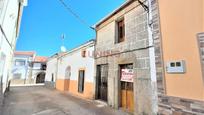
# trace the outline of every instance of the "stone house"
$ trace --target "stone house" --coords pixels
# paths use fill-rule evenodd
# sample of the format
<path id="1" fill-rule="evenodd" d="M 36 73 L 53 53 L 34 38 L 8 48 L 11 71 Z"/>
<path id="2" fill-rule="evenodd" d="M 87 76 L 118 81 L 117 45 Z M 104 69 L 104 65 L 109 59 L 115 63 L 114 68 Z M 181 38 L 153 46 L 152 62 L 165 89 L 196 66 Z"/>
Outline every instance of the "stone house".
<path id="1" fill-rule="evenodd" d="M 95 82 L 95 98 L 107 102 L 109 106 L 116 108 L 121 108 L 127 111 L 137 114 L 187 114 L 204 114 L 204 101 L 203 50 L 204 28 L 204 0 L 170 0 L 150 0 L 146 1 L 140 0 L 128 0 L 122 5 L 95 25 L 96 33 L 96 38 L 95 77 L 96 81 Z"/>
<path id="2" fill-rule="evenodd" d="M 95 65 L 96 69 L 95 74 L 95 88 L 96 86 L 95 95 L 95 99 L 101 100 L 105 102 L 110 106 L 116 108 L 121 108 L 126 111 L 137 114 L 157 114 L 157 95 L 156 78 L 155 65 L 154 48 L 151 42 L 148 23 L 149 24 L 148 15 L 143 5 L 148 2 L 143 3 L 136 0 L 128 0 L 118 8 L 95 25 L 96 33 L 96 46 L 95 50 L 96 54 L 95 61 Z"/>
<path id="3" fill-rule="evenodd" d="M 27 4 L 27 0 L 0 0 L 0 105 L 1 103 L 3 98 L 3 94 L 4 94 L 9 84 L 8 82 L 11 76 L 11 73 L 12 59 L 16 44 L 17 39 L 19 35 L 19 34 L 21 19 L 23 13 L 23 9 Z"/>

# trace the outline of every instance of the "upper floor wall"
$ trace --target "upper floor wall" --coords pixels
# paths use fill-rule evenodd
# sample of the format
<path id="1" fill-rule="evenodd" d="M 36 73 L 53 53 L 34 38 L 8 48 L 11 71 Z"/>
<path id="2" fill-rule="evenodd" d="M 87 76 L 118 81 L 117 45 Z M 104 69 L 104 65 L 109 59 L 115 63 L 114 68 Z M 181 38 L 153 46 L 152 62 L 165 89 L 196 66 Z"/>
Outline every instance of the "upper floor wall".
<path id="1" fill-rule="evenodd" d="M 27 0 L 1 0 L 0 5 L 0 20 L 1 30 L 4 35 L 4 36 L 7 40 L 8 43 L 12 45 L 13 49 L 14 49 L 19 30 L 20 26 L 21 16 L 22 16 L 23 8 L 26 4 L 27 6 Z"/>
<path id="2" fill-rule="evenodd" d="M 97 52 L 99 57 L 102 55 L 98 54 L 105 51 L 111 51 L 116 53 L 128 51 L 137 49 L 142 48 L 144 48 L 144 46 L 148 46 L 148 40 L 147 21 L 147 13 L 141 5 L 136 1 L 132 1 L 130 2 L 126 2 L 128 3 L 114 12 L 109 16 L 100 22 L 96 25 L 97 36 L 96 41 L 96 54 Z M 123 35 L 124 33 L 124 38 L 125 39 L 120 42 L 118 42 L 118 40 L 119 36 Z M 122 27 L 121 26 L 121 20 L 123 20 Z"/>
<path id="3" fill-rule="evenodd" d="M 78 79 L 79 70 L 84 70 L 85 72 L 85 82 L 93 82 L 94 80 L 94 55 L 93 57 L 94 49 L 94 44 L 89 44 L 89 45 L 82 48 L 76 50 L 72 52 L 72 51 L 67 54 L 66 54 L 63 56 L 58 58 L 58 62 L 57 79 L 66 80 L 72 80 L 77 81 Z M 70 74 L 67 74 L 68 73 Z"/>

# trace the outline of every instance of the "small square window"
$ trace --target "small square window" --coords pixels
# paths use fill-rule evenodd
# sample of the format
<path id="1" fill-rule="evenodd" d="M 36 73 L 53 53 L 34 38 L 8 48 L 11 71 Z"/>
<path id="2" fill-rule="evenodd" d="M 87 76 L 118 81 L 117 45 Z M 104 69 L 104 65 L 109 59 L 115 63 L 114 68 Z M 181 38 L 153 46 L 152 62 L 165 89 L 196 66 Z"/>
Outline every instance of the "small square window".
<path id="1" fill-rule="evenodd" d="M 83 50 L 81 53 L 82 58 L 83 57 L 86 57 L 86 50 Z"/>
<path id="2" fill-rule="evenodd" d="M 15 60 L 15 66 L 24 66 L 26 62 L 24 61 L 26 60 Z"/>

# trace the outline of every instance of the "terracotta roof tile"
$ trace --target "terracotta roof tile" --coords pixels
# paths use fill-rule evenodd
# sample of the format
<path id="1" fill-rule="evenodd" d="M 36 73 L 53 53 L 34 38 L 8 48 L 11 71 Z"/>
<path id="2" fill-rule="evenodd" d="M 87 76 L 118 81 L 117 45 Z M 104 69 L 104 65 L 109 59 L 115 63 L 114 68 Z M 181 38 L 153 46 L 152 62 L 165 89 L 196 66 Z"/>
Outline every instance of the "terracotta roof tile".
<path id="1" fill-rule="evenodd" d="M 48 58 L 43 56 L 36 56 L 34 61 L 37 62 L 46 62 Z"/>
<path id="2" fill-rule="evenodd" d="M 14 55 L 25 55 L 32 56 L 36 53 L 33 51 L 16 51 L 15 50 Z"/>

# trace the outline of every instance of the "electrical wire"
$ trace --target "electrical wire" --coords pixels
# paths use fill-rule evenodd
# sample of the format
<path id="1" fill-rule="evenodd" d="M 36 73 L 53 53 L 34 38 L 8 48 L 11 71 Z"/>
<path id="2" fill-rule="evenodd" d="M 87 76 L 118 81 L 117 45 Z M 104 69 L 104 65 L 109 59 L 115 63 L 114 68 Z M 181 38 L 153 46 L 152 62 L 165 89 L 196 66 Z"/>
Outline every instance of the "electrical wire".
<path id="1" fill-rule="evenodd" d="M 89 27 L 90 29 L 94 30 L 94 28 L 90 26 L 89 25 L 86 21 L 82 19 L 79 15 L 72 10 L 72 8 L 65 3 L 64 0 L 58 0 L 70 14 L 72 14 L 78 21 L 84 25 Z"/>

